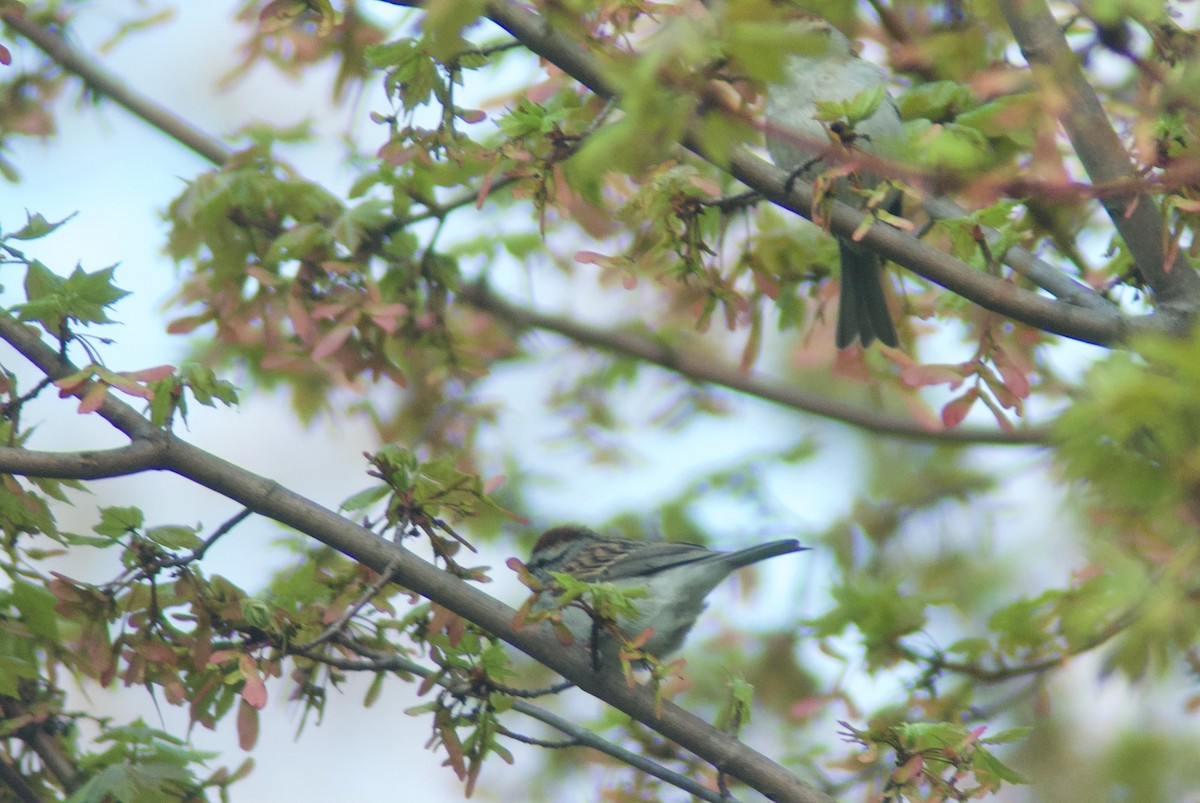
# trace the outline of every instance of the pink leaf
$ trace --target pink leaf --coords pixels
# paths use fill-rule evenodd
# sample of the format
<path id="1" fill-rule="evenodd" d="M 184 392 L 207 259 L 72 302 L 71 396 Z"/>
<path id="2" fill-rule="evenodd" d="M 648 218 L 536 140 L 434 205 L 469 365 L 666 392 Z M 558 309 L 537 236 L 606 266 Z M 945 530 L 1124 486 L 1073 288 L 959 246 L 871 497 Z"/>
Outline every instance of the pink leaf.
<path id="1" fill-rule="evenodd" d="M 259 730 L 259 719 L 258 710 L 243 699 L 239 704 L 239 708 L 237 716 L 237 727 L 239 746 L 244 750 L 248 751 L 252 749 L 257 741 Z"/>
<path id="2" fill-rule="evenodd" d="M 263 708 L 267 700 L 267 690 L 255 661 L 251 656 L 243 654 L 239 660 L 239 667 L 244 681 L 244 685 L 241 694 L 243 700 L 250 705 L 257 709 Z"/>
<path id="3" fill-rule="evenodd" d="M 353 324 L 342 324 L 335 327 L 320 338 L 314 347 L 312 354 L 312 358 L 319 361 L 328 357 L 335 353 L 340 349 L 354 329 Z"/>
<path id="4" fill-rule="evenodd" d="M 943 424 L 949 428 L 953 428 L 962 422 L 978 397 L 978 390 L 973 388 L 963 395 L 944 406 L 941 413 Z"/>
<path id="5" fill-rule="evenodd" d="M 102 383 L 96 383 L 88 390 L 82 399 L 77 409 L 78 413 L 83 414 L 95 412 L 102 406 L 107 394 L 108 386 Z"/>

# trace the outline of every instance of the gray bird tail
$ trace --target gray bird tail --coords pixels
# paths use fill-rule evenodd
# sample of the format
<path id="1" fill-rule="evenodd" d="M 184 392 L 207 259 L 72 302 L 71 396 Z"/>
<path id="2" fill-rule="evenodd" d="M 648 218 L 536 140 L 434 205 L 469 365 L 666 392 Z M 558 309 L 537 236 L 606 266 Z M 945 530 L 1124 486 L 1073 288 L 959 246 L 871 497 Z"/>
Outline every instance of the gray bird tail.
<path id="1" fill-rule="evenodd" d="M 841 286 L 835 342 L 839 349 L 846 348 L 858 338 L 865 349 L 876 339 L 888 346 L 897 347 L 898 339 L 888 308 L 882 282 L 882 261 L 875 252 L 851 241 L 838 238 L 841 267 Z"/>
<path id="2" fill-rule="evenodd" d="M 794 538 L 757 545 L 734 553 L 738 558 L 735 564 L 736 569 L 762 560 L 781 555 L 799 551 L 805 551 L 811 548 L 802 546 Z"/>

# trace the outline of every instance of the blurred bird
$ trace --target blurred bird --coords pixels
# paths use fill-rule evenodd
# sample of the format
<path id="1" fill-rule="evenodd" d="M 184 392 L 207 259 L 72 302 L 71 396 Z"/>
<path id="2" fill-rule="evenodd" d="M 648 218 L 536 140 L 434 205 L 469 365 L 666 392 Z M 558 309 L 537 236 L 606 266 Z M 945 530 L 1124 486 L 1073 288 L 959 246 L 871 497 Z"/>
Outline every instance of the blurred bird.
<path id="1" fill-rule="evenodd" d="M 646 595 L 633 600 L 638 614 L 629 620 L 616 622 L 621 632 L 630 639 L 651 628 L 653 632 L 641 647 L 648 654 L 661 658 L 679 648 L 704 607 L 704 598 L 733 571 L 761 560 L 807 549 L 791 538 L 731 552 L 714 551 L 698 545 L 674 542 L 646 542 L 600 536 L 581 526 L 559 526 L 546 531 L 536 543 L 526 568 L 547 590 L 556 587 L 551 572 L 566 573 L 582 581 L 594 583 L 608 582 L 620 589 L 644 589 Z M 578 643 L 591 646 L 594 632 L 600 634 L 592 654 L 596 668 L 619 667 L 618 647 L 612 634 L 579 606 L 565 606 L 561 612 L 562 621 Z M 556 607 L 552 594 L 542 594 L 534 609 L 547 610 Z"/>
<path id="2" fill-rule="evenodd" d="M 856 56 L 848 39 L 827 21 L 807 17 L 791 23 L 814 34 L 813 51 L 787 57 L 784 80 L 768 86 L 766 109 L 768 151 L 776 165 L 791 172 L 804 167 L 799 176 L 809 181 L 827 169 L 820 157 L 829 149 L 816 143 L 830 143 L 830 131 L 817 117 L 817 102 L 848 101 L 867 91 L 885 87 L 885 76 L 877 67 Z M 899 344 L 884 294 L 881 258 L 873 250 L 840 236 L 841 287 L 835 341 L 838 348 L 845 348 L 858 339 L 865 348 L 877 339 L 892 348 Z M 886 92 L 872 114 L 853 124 L 852 131 L 833 129 L 848 147 L 893 159 L 903 153 L 907 138 L 894 103 Z M 848 178 L 839 178 L 834 195 L 837 200 L 861 208 L 866 201 Z M 870 189 L 879 183 L 878 177 L 861 171 L 856 174 L 858 187 Z M 897 194 L 888 211 L 899 214 Z"/>

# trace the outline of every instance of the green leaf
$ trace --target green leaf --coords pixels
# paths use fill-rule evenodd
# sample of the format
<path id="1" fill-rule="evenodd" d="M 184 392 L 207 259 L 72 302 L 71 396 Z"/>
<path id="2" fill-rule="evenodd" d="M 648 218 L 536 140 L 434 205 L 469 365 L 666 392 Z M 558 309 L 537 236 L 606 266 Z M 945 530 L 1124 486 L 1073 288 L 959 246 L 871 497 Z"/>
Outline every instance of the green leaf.
<path id="1" fill-rule="evenodd" d="M 378 485 L 359 492 L 353 495 L 341 503 L 338 509 L 348 512 L 362 509 L 378 502 L 387 497 L 392 489 L 386 485 Z"/>
<path id="2" fill-rule="evenodd" d="M 902 95 L 896 103 L 902 118 L 906 120 L 923 118 L 938 122 L 946 122 L 954 120 L 962 113 L 974 108 L 977 104 L 974 94 L 966 86 L 952 81 L 933 81 L 918 86 Z"/>
<path id="3" fill-rule="evenodd" d="M 38 665 L 22 657 L 14 655 L 0 653 L 0 694 L 15 698 L 20 696 L 21 681 L 34 681 L 40 676 L 41 669 Z"/>
<path id="4" fill-rule="evenodd" d="M 982 781 L 992 778 L 1011 784 L 1029 784 L 1028 779 L 1020 773 L 1004 764 L 991 752 L 983 748 L 977 748 L 973 758 L 973 769 L 978 779 Z"/>
<path id="5" fill-rule="evenodd" d="M 78 213 L 73 213 L 66 218 L 55 223 L 50 223 L 40 214 L 31 214 L 27 213 L 27 223 L 17 231 L 6 235 L 4 237 L 19 240 L 32 240 L 41 238 L 51 233 L 72 219 Z"/>
<path id="6" fill-rule="evenodd" d="M 274 608 L 271 604 L 262 600 L 247 597 L 241 600 L 242 611 L 248 623 L 265 631 L 272 627 L 272 620 L 271 615 Z"/>
<path id="7" fill-rule="evenodd" d="M 169 549 L 196 549 L 204 542 L 198 535 L 198 528 L 179 525 L 162 525 L 147 529 L 145 535 L 155 542 Z"/>
<path id="8" fill-rule="evenodd" d="M 94 532 L 114 538 L 118 538 L 142 527 L 144 523 L 144 516 L 141 510 L 135 507 L 108 507 L 101 510 L 101 522 L 92 528 Z"/>
<path id="9" fill-rule="evenodd" d="M 21 615 L 21 619 L 33 634 L 54 641 L 58 641 L 58 615 L 55 610 L 56 599 L 47 589 L 19 580 L 15 580 L 12 587 L 13 604 Z"/>
<path id="10" fill-rule="evenodd" d="M 130 293 L 113 285 L 113 267 L 89 273 L 77 266 L 66 279 L 60 278 L 35 259 L 28 264 L 24 283 L 28 302 L 14 306 L 22 321 L 38 321 L 51 333 L 61 335 L 63 321 L 70 320 L 85 323 L 111 323 L 105 309 Z"/>
<path id="11" fill-rule="evenodd" d="M 997 744 L 1017 741 L 1026 738 L 1035 730 L 1031 727 L 1018 727 L 1003 731 L 982 740 L 984 742 L 990 744 Z"/>

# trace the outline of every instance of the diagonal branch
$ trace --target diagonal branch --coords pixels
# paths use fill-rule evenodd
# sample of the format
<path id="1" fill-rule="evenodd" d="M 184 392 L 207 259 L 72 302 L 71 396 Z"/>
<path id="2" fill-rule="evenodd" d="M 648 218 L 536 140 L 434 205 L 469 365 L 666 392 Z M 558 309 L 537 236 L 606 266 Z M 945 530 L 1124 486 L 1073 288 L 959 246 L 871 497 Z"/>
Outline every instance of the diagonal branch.
<path id="1" fill-rule="evenodd" d="M 9 6 L 8 10 L 0 10 L 0 17 L 6 25 L 16 31 L 43 51 L 56 63 L 82 79 L 85 85 L 97 93 L 111 98 L 138 117 L 185 145 L 207 160 L 219 162 L 228 158 L 228 151 L 222 143 L 188 124 L 166 109 L 134 91 L 114 75 L 98 67 L 93 60 L 72 46 L 65 39 L 41 25 L 26 18 L 21 6 Z"/>
<path id="2" fill-rule="evenodd" d="M 1075 279 L 1063 271 L 1019 246 L 1010 246 L 999 258 L 1001 263 L 1008 265 L 1016 272 L 1067 304 L 1094 309 L 1105 315 L 1111 314 L 1113 304 L 1091 288 Z M 966 216 L 968 212 L 949 199 L 941 197 L 930 197 L 921 204 L 924 211 L 934 220 L 950 220 Z M 994 247 L 1004 238 L 1000 232 L 989 227 L 982 227 L 985 240 Z"/>
<path id="3" fill-rule="evenodd" d="M 593 671 L 585 650 L 564 650 L 547 625 L 514 629 L 515 610 L 391 542 L 275 482 L 248 471 L 157 428 L 123 401 L 108 395 L 97 412 L 131 439 L 153 441 L 162 451 L 160 467 L 237 502 L 253 511 L 306 534 L 380 573 L 394 571 L 395 583 L 440 605 L 507 642 L 563 676 L 584 691 L 613 706 L 712 764 L 719 771 L 738 779 L 772 799 L 809 803 L 830 803 L 829 797 L 770 759 L 674 704 L 658 699 L 654 691 L 644 686 L 628 687 L 621 673 Z M 61 376 L 76 369 L 41 339 L 36 330 L 0 312 L 0 339 L 6 340 L 47 376 Z M 74 392 L 81 396 L 89 390 L 86 384 Z"/>
<path id="4" fill-rule="evenodd" d="M 938 431 L 906 418 L 848 405 L 829 396 L 786 385 L 753 379 L 728 366 L 717 366 L 667 349 L 646 339 L 619 332 L 582 327 L 569 321 L 512 304 L 479 288 L 465 288 L 460 298 L 518 326 L 544 328 L 586 345 L 647 360 L 690 379 L 710 382 L 798 410 L 833 419 L 870 431 L 902 438 L 946 440 L 967 443 L 1018 444 L 1042 442 L 1045 432 L 1032 428 L 1018 433 L 962 428 Z M 231 151 L 198 128 L 144 98 L 56 34 L 11 12 L 0 11 L 0 19 L 29 39 L 63 67 L 78 75 L 87 85 L 107 95 L 117 104 L 219 166 L 231 159 Z M 1018 264 L 1029 264 L 1043 274 L 1062 275 L 1021 249 L 1011 248 L 1005 256 Z M 474 191 L 455 201 L 444 203 L 430 213 L 447 212 L 478 198 Z M 943 216 L 962 214 L 948 208 Z M 1038 283 L 1052 290 L 1044 276 Z"/>
<path id="5" fill-rule="evenodd" d="M 1183 322 L 1150 317 L 1133 319 L 1123 316 L 1117 308 L 1089 309 L 1045 298 L 995 277 L 977 272 L 968 265 L 910 235 L 877 222 L 870 226 L 863 237 L 854 236 L 867 218 L 861 211 L 841 203 L 834 203 L 829 220 L 832 232 L 856 239 L 896 263 L 941 286 L 988 309 L 1046 331 L 1087 342 L 1107 345 L 1119 342 L 1138 329 L 1163 330 Z M 488 16 L 533 52 L 551 62 L 598 95 L 607 99 L 619 97 L 616 87 L 597 60 L 567 36 L 552 29 L 544 19 L 509 0 L 488 0 L 485 7 Z M 788 174 L 741 147 L 729 155 L 709 154 L 697 125 L 689 126 L 681 141 L 684 146 L 715 164 L 723 165 L 731 175 L 773 202 L 811 220 L 812 186 L 800 181 L 789 181 Z"/>
<path id="6" fill-rule="evenodd" d="M 60 736 L 53 734 L 43 725 L 34 724 L 25 729 L 18 735 L 38 756 L 44 766 L 66 791 L 73 792 L 81 788 L 86 779 L 74 763 L 70 753 L 65 747 Z M 25 702 L 14 697 L 0 696 L 0 719 L 14 720 L 24 716 L 29 712 Z"/>
<path id="7" fill-rule="evenodd" d="M 485 284 L 474 284 L 459 289 L 459 298 L 519 328 L 530 328 L 554 332 L 582 345 L 631 357 L 668 369 L 684 377 L 721 386 L 787 407 L 850 424 L 868 431 L 899 438 L 967 443 L 1008 445 L 1042 443 L 1048 434 L 1043 428 L 1029 428 L 1013 432 L 967 428 L 937 429 L 905 416 L 849 405 L 829 395 L 750 376 L 736 368 L 705 357 L 697 357 L 687 351 L 673 349 L 649 336 L 589 326 L 570 318 L 551 315 L 515 305 L 496 295 Z"/>
<path id="8" fill-rule="evenodd" d="M 1092 182 L 1097 184 L 1137 178 L 1130 159 L 1093 89 L 1087 82 L 1078 60 L 1043 0 L 1006 0 L 1000 4 L 1002 13 L 1034 75 L 1047 91 L 1062 99 L 1056 106 L 1062 109 L 1061 122 Z M 1177 249 L 1170 265 L 1165 264 L 1163 217 L 1151 199 L 1144 195 L 1105 195 L 1099 200 L 1128 247 L 1141 274 L 1153 289 L 1167 311 L 1192 312 L 1200 305 L 1200 277 L 1190 265 L 1181 249 Z"/>

